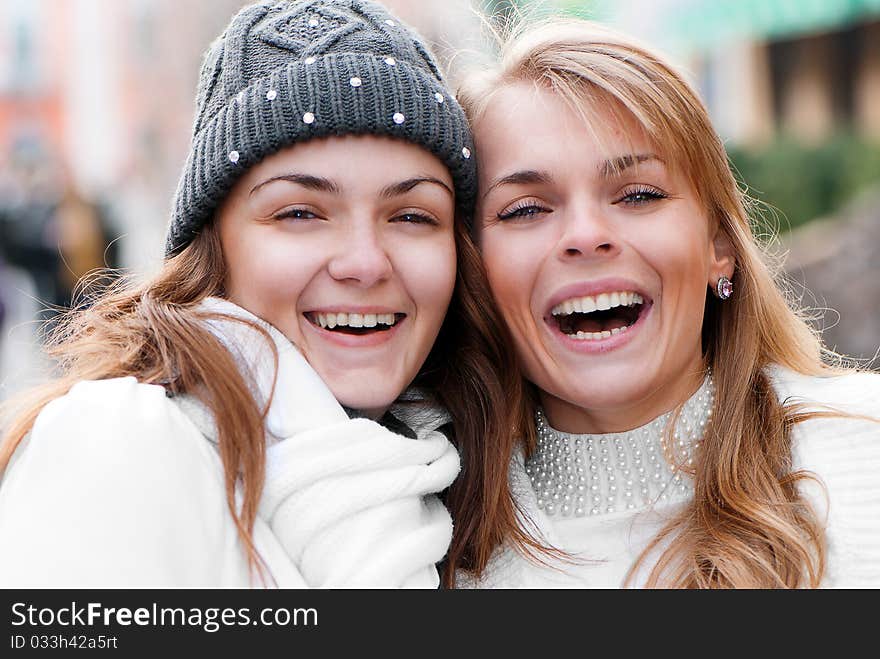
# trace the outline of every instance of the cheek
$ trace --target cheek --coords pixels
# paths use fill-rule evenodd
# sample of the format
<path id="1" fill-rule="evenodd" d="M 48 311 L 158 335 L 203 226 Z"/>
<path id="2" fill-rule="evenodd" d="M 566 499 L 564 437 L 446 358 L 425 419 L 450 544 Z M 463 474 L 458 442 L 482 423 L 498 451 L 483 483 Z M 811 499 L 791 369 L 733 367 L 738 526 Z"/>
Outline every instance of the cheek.
<path id="1" fill-rule="evenodd" d="M 275 239 L 249 243 L 243 240 L 227 258 L 227 293 L 232 301 L 282 329 L 288 324 L 284 319 L 296 315 L 298 299 L 320 264 L 309 262 L 308 255 L 316 252 L 304 247 L 299 241 L 295 242 Z"/>
<path id="2" fill-rule="evenodd" d="M 430 318 L 438 330 L 453 294 L 456 277 L 456 251 L 454 239 L 450 233 L 429 241 L 415 241 L 396 245 L 392 252 L 394 256 L 392 261 L 396 276 L 400 281 L 416 306 L 419 317 Z"/>
<path id="3" fill-rule="evenodd" d="M 709 268 L 709 254 L 708 239 L 703 240 L 703 232 L 690 225 L 677 227 L 673 230 L 655 234 L 663 236 L 641 250 L 642 256 L 660 277 L 664 304 L 668 311 L 674 314 L 674 320 L 680 326 L 684 327 L 700 323 L 704 309 Z M 690 235 L 690 240 L 681 238 Z"/>
<path id="4" fill-rule="evenodd" d="M 524 240 L 527 235 L 517 236 L 505 235 L 506 232 L 492 229 L 484 230 L 481 246 L 482 256 L 493 295 L 501 308 L 507 312 L 515 310 L 528 310 L 542 255 L 538 245 L 532 240 Z"/>

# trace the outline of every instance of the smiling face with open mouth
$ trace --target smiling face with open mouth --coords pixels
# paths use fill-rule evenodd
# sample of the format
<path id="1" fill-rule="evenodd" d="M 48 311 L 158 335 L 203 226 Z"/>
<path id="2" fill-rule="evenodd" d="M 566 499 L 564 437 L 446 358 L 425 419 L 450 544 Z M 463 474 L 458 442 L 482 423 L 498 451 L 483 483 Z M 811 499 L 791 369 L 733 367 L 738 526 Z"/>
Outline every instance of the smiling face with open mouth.
<path id="1" fill-rule="evenodd" d="M 376 418 L 406 389 L 421 368 L 438 334 L 453 293 L 456 274 L 453 183 L 447 168 L 425 149 L 402 141 L 374 136 L 347 136 L 313 140 L 285 149 L 255 165 L 238 181 L 218 213 L 217 220 L 227 271 L 226 291 L 228 298 L 276 327 L 292 340 L 341 403 Z"/>
<path id="2" fill-rule="evenodd" d="M 608 107 L 594 107 L 592 129 L 558 96 L 527 83 L 514 83 L 496 92 L 475 125 L 480 177 L 480 244 L 493 292 L 512 334 L 527 377 L 539 388 L 542 403 L 553 427 L 572 432 L 615 432 L 639 426 L 674 407 L 698 388 L 704 374 L 701 346 L 701 330 L 708 287 L 722 274 L 732 276 L 733 261 L 726 238 L 714 228 L 689 181 L 667 162 L 634 121 Z"/>

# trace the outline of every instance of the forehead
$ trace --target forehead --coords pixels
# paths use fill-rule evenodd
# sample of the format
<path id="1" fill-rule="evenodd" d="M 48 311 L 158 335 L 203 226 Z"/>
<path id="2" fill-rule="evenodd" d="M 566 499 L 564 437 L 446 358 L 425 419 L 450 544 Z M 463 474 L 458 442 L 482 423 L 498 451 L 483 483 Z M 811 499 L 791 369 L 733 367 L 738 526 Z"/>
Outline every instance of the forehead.
<path id="1" fill-rule="evenodd" d="M 295 171 L 338 181 L 382 182 L 388 179 L 400 179 L 420 175 L 432 176 L 451 184 L 451 175 L 445 165 L 429 151 L 411 142 L 384 136 L 368 135 L 347 135 L 313 139 L 286 147 L 262 160 L 249 169 L 243 178 L 245 184 L 258 182 L 266 178 Z M 381 167 L 374 166 L 379 162 L 383 163 Z"/>
<path id="2" fill-rule="evenodd" d="M 574 107 L 559 94 L 532 83 L 518 82 L 502 87 L 493 94 L 474 127 L 480 161 L 483 171 L 501 167 L 516 168 L 516 164 L 530 163 L 529 167 L 551 169 L 553 165 L 597 167 L 606 161 L 626 154 L 653 153 L 660 155 L 659 150 L 643 128 L 621 104 L 603 94 Z"/>

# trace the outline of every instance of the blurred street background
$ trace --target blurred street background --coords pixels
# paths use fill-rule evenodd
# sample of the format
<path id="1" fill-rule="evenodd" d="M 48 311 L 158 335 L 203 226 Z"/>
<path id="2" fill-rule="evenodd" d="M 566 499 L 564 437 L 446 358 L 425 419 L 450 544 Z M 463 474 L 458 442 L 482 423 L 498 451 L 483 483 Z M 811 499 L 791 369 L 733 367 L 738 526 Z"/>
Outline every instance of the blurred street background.
<path id="1" fill-rule="evenodd" d="M 202 52 L 245 0 L 0 0 L 0 399 L 44 378 L 49 365 L 38 349 L 51 309 L 69 304 L 78 279 L 104 266 L 146 277 L 160 266 L 170 201 L 190 138 L 197 76 Z M 880 349 L 880 0 L 396 0 L 383 2 L 428 39 L 455 81 L 462 50 L 482 49 L 480 12 L 497 15 L 562 12 L 606 22 L 666 52 L 699 90 L 751 196 L 761 202 L 756 218 L 763 232 L 779 231 L 778 249 L 787 253 L 786 269 L 795 289 L 815 311 L 815 321 L 831 348 L 868 362 Z"/>

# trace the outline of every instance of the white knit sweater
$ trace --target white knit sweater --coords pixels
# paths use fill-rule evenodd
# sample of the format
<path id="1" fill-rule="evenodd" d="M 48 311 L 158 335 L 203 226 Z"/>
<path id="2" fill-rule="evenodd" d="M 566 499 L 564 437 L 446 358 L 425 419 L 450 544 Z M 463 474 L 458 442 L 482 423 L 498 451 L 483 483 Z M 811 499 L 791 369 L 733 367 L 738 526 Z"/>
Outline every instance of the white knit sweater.
<path id="1" fill-rule="evenodd" d="M 164 388 L 127 378 L 82 382 L 44 408 L 7 469 L 0 486 L 0 587 L 250 586 L 262 584 L 249 575 L 246 555 L 229 511 L 213 417 L 193 398 L 167 398 Z M 278 376 L 266 421 L 267 449 L 266 479 L 253 534 L 256 549 L 268 568 L 268 585 L 290 587 L 437 587 L 439 580 L 435 565 L 447 551 L 452 529 L 449 514 L 435 495 L 450 484 L 459 470 L 458 454 L 443 434 L 424 426 L 418 440 L 406 438 L 364 418 L 351 420 L 292 344 L 278 331 L 264 323 L 279 352 Z M 267 401 L 274 377 L 270 348 L 256 331 L 230 321 L 217 322 L 212 329 L 235 355 L 241 367 L 253 373 L 258 401 Z M 208 300 L 205 308 L 257 320 L 244 310 L 221 300 Z"/>
<path id="2" fill-rule="evenodd" d="M 793 433 L 793 468 L 808 470 L 820 478 L 825 490 L 810 481 L 802 481 L 802 491 L 825 522 L 827 546 L 827 569 L 821 584 L 825 587 L 880 587 L 880 422 L 848 418 L 815 419 L 795 426 Z M 514 458 L 509 476 L 513 492 L 530 524 L 523 523 L 546 543 L 565 551 L 578 560 L 566 563 L 550 560 L 551 567 L 537 565 L 506 546 L 498 550 L 478 582 L 461 573 L 457 587 L 507 588 L 620 588 L 635 560 L 668 519 L 685 505 L 692 494 L 681 494 L 647 508 L 579 517 L 548 516 L 539 508 L 521 456 Z M 863 373 L 826 378 L 808 377 L 777 367 L 768 370 L 780 400 L 821 403 L 851 413 L 868 415 L 880 420 L 880 375 Z M 653 563 L 650 558 L 631 584 L 642 586 Z"/>

